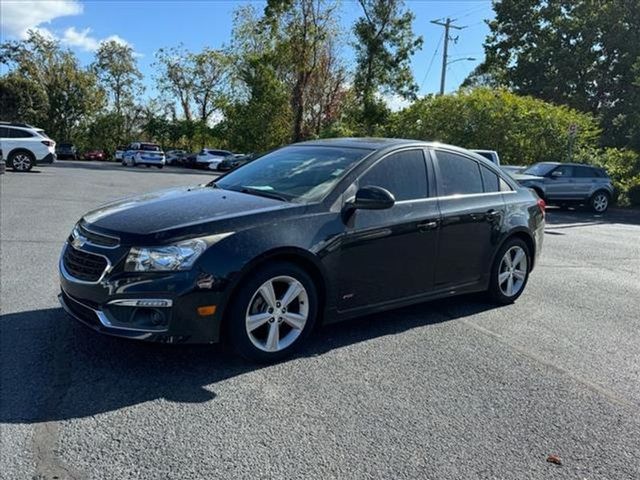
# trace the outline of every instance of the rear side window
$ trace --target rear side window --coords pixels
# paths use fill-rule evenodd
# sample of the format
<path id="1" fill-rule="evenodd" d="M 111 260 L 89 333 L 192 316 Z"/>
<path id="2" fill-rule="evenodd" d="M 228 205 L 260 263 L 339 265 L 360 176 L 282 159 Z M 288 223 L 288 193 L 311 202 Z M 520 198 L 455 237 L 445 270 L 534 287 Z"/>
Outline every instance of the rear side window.
<path id="1" fill-rule="evenodd" d="M 500 183 L 500 179 L 498 175 L 489 169 L 481 165 L 480 167 L 484 188 L 484 192 L 497 192 L 501 191 Z"/>
<path id="2" fill-rule="evenodd" d="M 370 186 L 376 186 L 384 188 L 391 192 L 397 201 L 421 199 L 428 195 L 426 165 L 422 150 L 409 150 L 391 154 L 380 161 L 362 176 L 359 182 L 359 187 Z"/>
<path id="3" fill-rule="evenodd" d="M 457 154 L 443 151 L 437 151 L 436 154 L 440 173 L 439 182 L 439 195 L 442 196 L 483 193 L 483 186 L 480 168 L 477 162 Z"/>
<path id="4" fill-rule="evenodd" d="M 574 175 L 575 177 L 584 178 L 589 178 L 598 177 L 600 176 L 598 171 L 597 170 L 590 167 L 574 166 L 573 169 Z"/>
<path id="5" fill-rule="evenodd" d="M 34 136 L 29 132 L 25 130 L 19 129 L 9 129 L 9 137 L 12 138 L 30 138 Z"/>
<path id="6" fill-rule="evenodd" d="M 9 129 L 5 127 L 0 127 L 0 138 L 9 138 Z"/>

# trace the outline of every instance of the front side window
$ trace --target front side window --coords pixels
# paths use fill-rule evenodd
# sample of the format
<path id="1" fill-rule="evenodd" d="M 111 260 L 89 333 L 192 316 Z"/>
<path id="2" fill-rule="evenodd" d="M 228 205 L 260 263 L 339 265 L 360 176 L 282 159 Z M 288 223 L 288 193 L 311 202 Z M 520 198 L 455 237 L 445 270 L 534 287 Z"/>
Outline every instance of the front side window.
<path id="1" fill-rule="evenodd" d="M 310 146 L 295 145 L 276 150 L 257 159 L 213 182 L 209 185 L 225 189 L 278 198 L 283 200 L 304 203 L 319 201 L 326 196 L 351 168 L 372 151 L 366 149 L 308 145 Z"/>
<path id="2" fill-rule="evenodd" d="M 553 170 L 552 175 L 554 176 L 566 178 L 567 177 L 572 177 L 574 168 L 572 166 L 566 165 L 562 165 Z"/>
<path id="3" fill-rule="evenodd" d="M 394 195 L 396 201 L 412 200 L 424 198 L 428 195 L 426 167 L 423 150 L 408 150 L 389 155 L 380 161 L 364 174 L 359 181 L 359 187 L 370 186 L 378 186 L 386 189 Z"/>
<path id="4" fill-rule="evenodd" d="M 476 161 L 470 159 L 454 153 L 442 151 L 437 151 L 436 154 L 440 173 L 439 184 L 439 196 L 446 196 L 483 193 L 483 186 L 480 167 Z"/>

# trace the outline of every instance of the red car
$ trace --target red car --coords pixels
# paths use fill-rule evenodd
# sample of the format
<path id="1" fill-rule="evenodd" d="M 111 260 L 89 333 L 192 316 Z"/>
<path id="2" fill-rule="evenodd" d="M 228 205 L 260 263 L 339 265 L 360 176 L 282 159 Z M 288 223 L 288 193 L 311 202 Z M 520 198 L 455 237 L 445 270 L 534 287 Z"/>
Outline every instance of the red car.
<path id="1" fill-rule="evenodd" d="M 98 160 L 102 161 L 106 160 L 106 156 L 104 151 L 102 150 L 90 150 L 86 152 L 85 152 L 83 156 L 84 160 Z"/>

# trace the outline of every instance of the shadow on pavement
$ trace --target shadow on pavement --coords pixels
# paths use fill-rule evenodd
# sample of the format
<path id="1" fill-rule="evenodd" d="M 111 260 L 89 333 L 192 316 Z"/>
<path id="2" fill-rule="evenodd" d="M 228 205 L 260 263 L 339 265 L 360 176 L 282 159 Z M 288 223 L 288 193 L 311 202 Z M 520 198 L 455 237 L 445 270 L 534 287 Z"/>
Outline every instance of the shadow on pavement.
<path id="1" fill-rule="evenodd" d="M 184 174 L 222 175 L 222 172 L 211 171 L 202 169 L 196 169 L 172 166 L 166 166 L 161 169 L 152 166 L 148 167 L 142 165 L 134 167 L 124 167 L 118 162 L 84 161 L 59 161 L 47 167 L 49 168 L 64 168 L 94 170 L 105 170 L 125 172 L 148 173 L 163 174 L 161 173 Z"/>
<path id="2" fill-rule="evenodd" d="M 608 224 L 617 224 L 640 225 L 640 209 L 625 209 L 613 208 L 602 214 L 597 214 L 584 209 L 571 209 L 565 210 L 558 208 L 550 207 L 547 209 L 546 222 L 547 229 L 559 230 L 569 228 L 584 226 Z"/>
<path id="3" fill-rule="evenodd" d="M 201 403 L 215 400 L 215 383 L 252 371 L 258 371 L 269 366 L 251 364 L 220 346 L 150 344 L 114 338 L 98 334 L 66 316 L 60 308 L 7 314 L 2 317 L 0 325 L 2 348 L 0 353 L 2 386 L 0 423 L 34 423 L 82 418 L 158 399 L 184 403 Z M 474 314 L 494 307 L 473 295 L 418 305 L 319 328 L 313 335 L 298 357 L 315 357 L 335 349 L 371 339 Z"/>

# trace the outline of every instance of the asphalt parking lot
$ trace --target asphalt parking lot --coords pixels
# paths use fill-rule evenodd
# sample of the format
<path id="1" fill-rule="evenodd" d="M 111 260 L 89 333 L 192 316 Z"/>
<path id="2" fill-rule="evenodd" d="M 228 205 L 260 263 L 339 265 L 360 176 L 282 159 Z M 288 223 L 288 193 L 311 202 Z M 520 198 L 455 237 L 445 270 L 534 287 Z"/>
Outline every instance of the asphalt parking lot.
<path id="1" fill-rule="evenodd" d="M 68 319 L 58 305 L 57 260 L 63 242 L 76 220 L 88 209 L 115 198 L 161 188 L 206 182 L 212 174 L 178 169 L 126 169 L 114 164 L 59 162 L 31 173 L 0 175 L 1 202 L 0 325 L 0 477 L 10 479 L 246 478 L 445 479 L 640 479 L 640 212 L 614 211 L 600 217 L 581 211 L 549 211 L 543 255 L 523 296 L 513 305 L 496 309 L 479 295 L 429 303 L 319 329 L 301 357 L 270 367 L 252 367 L 220 347 L 151 345 L 103 337 Z M 562 466 L 547 462 L 549 454 L 559 455 Z"/>

